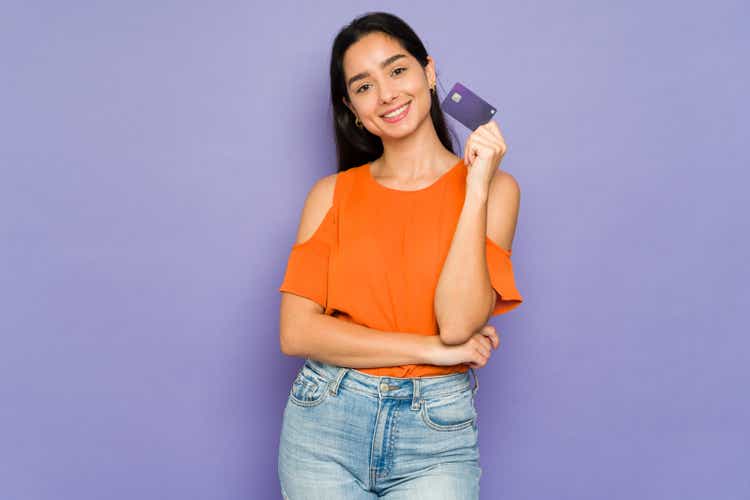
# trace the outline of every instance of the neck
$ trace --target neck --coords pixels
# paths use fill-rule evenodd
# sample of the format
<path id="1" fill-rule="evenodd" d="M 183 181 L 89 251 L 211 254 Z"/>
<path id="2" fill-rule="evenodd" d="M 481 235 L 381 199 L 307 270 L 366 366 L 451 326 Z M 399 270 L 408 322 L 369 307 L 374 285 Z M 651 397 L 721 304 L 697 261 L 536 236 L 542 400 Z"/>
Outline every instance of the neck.
<path id="1" fill-rule="evenodd" d="M 444 147 L 436 133 L 432 120 L 428 115 L 414 132 L 405 137 L 398 138 L 388 137 L 382 138 L 384 151 L 381 157 L 372 162 L 374 169 L 379 177 L 388 177 L 407 180 L 424 178 L 439 175 L 459 160 L 452 152 Z"/>

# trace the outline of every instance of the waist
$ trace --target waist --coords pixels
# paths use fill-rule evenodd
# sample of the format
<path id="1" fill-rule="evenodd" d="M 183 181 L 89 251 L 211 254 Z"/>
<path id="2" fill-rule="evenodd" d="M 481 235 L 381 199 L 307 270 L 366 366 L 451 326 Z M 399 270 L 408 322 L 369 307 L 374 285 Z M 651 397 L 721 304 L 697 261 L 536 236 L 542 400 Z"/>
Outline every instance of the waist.
<path id="1" fill-rule="evenodd" d="M 385 376 L 399 378 L 418 378 L 447 375 L 459 373 L 464 373 L 469 371 L 468 365 L 464 364 L 445 366 L 422 364 L 411 364 L 409 365 L 403 365 L 388 367 L 364 368 L 358 368 L 354 370 L 373 376 L 380 377 Z"/>
<path id="2" fill-rule="evenodd" d="M 462 371 L 439 375 L 433 375 L 414 377 L 400 377 L 384 375 L 375 375 L 352 368 L 345 368 L 309 358 L 305 358 L 305 366 L 328 380 L 334 380 L 343 372 L 339 385 L 356 391 L 369 393 L 375 396 L 387 393 L 388 397 L 399 398 L 412 398 L 417 390 L 419 395 L 427 397 L 464 391 L 471 388 L 471 377 L 468 366 L 462 364 L 466 369 Z M 476 381 L 476 373 L 472 371 Z"/>

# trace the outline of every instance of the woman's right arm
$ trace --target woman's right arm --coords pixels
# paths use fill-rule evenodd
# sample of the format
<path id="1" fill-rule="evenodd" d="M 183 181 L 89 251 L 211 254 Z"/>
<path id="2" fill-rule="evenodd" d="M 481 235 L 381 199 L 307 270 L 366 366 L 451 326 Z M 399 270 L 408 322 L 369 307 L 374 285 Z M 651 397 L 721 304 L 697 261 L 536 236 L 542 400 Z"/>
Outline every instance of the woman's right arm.
<path id="1" fill-rule="evenodd" d="M 283 292 L 281 302 L 280 326 L 281 348 L 283 353 L 291 356 L 308 357 L 335 365 L 356 368 L 369 368 L 411 364 L 433 364 L 433 359 L 442 342 L 437 334 L 428 336 L 411 333 L 389 332 L 380 331 L 324 314 L 321 306 L 311 299 Z"/>

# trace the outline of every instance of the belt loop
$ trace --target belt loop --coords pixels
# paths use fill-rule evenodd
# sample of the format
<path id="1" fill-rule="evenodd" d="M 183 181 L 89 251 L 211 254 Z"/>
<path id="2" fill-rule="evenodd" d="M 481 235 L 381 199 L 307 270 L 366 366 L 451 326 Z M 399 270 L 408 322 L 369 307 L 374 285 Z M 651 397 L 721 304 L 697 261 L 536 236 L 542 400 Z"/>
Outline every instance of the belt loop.
<path id="1" fill-rule="evenodd" d="M 413 384 L 413 397 L 411 407 L 412 410 L 419 410 L 421 402 L 420 393 L 421 380 L 417 377 L 412 378 Z"/>
<path id="2" fill-rule="evenodd" d="M 333 395 L 337 395 L 338 388 L 343 378 L 346 374 L 350 368 L 344 367 L 339 367 L 338 372 L 336 376 L 330 383 L 329 388 L 329 392 Z"/>
<path id="3" fill-rule="evenodd" d="M 475 384 L 473 389 L 472 390 L 472 396 L 476 395 L 476 393 L 479 387 L 479 379 L 477 374 L 474 368 L 470 367 L 470 369 L 473 375 L 475 380 Z"/>

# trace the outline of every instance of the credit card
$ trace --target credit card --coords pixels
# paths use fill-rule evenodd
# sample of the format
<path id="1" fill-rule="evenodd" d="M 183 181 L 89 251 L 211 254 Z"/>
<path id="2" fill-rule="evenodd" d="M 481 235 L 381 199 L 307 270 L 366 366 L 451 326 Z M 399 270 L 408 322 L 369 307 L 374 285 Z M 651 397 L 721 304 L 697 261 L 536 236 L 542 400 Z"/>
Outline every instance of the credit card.
<path id="1" fill-rule="evenodd" d="M 486 101 L 473 92 L 464 85 L 457 82 L 446 96 L 442 104 L 442 110 L 473 131 L 478 127 L 486 123 L 492 119 L 496 113 L 496 109 Z"/>

